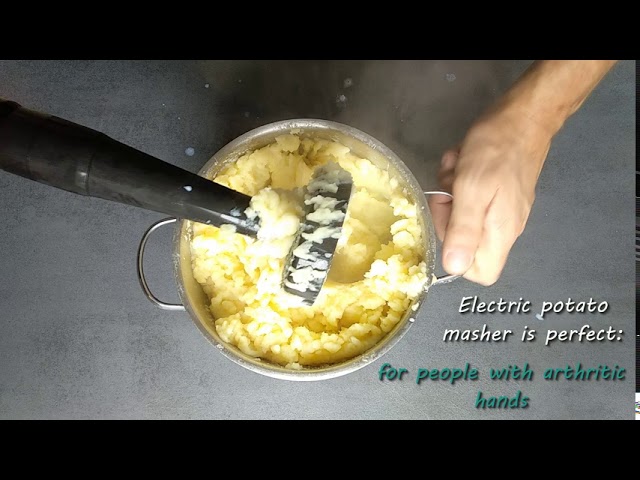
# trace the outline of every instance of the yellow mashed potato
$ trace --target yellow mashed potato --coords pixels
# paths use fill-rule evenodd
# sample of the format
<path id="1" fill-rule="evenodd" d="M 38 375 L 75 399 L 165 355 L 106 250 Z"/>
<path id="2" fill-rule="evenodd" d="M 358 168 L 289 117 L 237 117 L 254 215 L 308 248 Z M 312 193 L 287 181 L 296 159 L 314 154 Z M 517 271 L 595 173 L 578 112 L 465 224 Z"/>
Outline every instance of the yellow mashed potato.
<path id="1" fill-rule="evenodd" d="M 419 296 L 426 283 L 426 268 L 416 205 L 410 202 L 406 193 L 396 180 L 367 160 L 354 155 L 343 145 L 325 140 L 301 139 L 296 134 L 279 136 L 274 143 L 245 155 L 219 173 L 214 181 L 253 197 L 249 213 L 257 213 L 261 221 L 257 240 L 238 234 L 229 226 L 217 227 L 194 223 L 192 229 L 191 253 L 194 276 L 209 298 L 216 329 L 221 338 L 249 355 L 294 369 L 343 361 L 363 353 L 383 338 L 400 320 L 415 298 Z M 299 298 L 283 291 L 281 285 L 284 262 L 298 228 L 302 211 L 302 188 L 310 181 L 314 168 L 329 161 L 337 162 L 353 176 L 354 191 L 328 278 L 313 306 L 303 306 Z"/>

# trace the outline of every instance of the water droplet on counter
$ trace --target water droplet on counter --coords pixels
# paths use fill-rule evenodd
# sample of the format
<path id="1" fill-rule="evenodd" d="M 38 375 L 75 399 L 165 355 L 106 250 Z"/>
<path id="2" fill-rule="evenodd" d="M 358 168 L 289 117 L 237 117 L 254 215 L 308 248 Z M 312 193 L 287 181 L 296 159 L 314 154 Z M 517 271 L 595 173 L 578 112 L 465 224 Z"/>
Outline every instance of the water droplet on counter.
<path id="1" fill-rule="evenodd" d="M 188 156 L 193 156 L 195 153 L 195 149 L 193 147 L 189 147 L 185 149 L 185 154 Z"/>
<path id="2" fill-rule="evenodd" d="M 188 185 L 183 187 L 185 191 L 190 192 L 193 190 L 192 186 L 191 186 Z"/>
<path id="3" fill-rule="evenodd" d="M 447 73 L 445 76 L 445 77 L 448 82 L 452 82 L 456 80 L 456 75 L 452 73 Z"/>
<path id="4" fill-rule="evenodd" d="M 344 87 L 344 88 L 348 88 L 352 86 L 353 84 L 353 80 L 350 78 L 345 78 L 343 83 Z"/>
<path id="5" fill-rule="evenodd" d="M 207 89 L 208 89 L 210 85 L 208 84 L 210 83 L 207 83 L 203 86 Z"/>

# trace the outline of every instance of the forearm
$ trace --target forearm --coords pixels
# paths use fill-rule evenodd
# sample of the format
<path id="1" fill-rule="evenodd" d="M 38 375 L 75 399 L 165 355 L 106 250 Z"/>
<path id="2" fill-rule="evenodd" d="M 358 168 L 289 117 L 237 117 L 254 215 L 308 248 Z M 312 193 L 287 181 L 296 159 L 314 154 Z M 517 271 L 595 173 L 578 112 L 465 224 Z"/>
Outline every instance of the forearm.
<path id="1" fill-rule="evenodd" d="M 524 115 L 544 129 L 552 136 L 556 134 L 571 115 L 576 112 L 591 92 L 615 63 L 615 60 L 541 60 L 534 63 L 502 98 L 495 107 L 519 115 Z"/>

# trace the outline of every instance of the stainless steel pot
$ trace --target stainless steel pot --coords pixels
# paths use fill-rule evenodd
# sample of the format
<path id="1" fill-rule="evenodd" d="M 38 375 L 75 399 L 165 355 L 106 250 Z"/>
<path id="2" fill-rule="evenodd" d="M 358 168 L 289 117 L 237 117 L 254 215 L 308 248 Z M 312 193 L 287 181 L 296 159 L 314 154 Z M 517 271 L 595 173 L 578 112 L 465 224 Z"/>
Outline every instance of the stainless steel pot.
<path id="1" fill-rule="evenodd" d="M 279 379 L 302 381 L 310 381 L 334 378 L 357 370 L 375 361 L 392 348 L 407 332 L 411 326 L 416 313 L 410 307 L 393 330 L 386 335 L 379 343 L 364 353 L 352 359 L 328 366 L 293 370 L 247 355 L 234 346 L 222 341 L 216 331 L 213 318 L 208 306 L 209 301 L 201 287 L 193 278 L 190 253 L 191 221 L 169 218 L 155 223 L 144 234 L 139 247 L 137 264 L 139 281 L 146 295 L 157 306 L 166 310 L 187 311 L 204 336 L 229 359 L 254 372 Z M 430 212 L 425 196 L 429 194 L 450 194 L 443 192 L 423 192 L 416 179 L 399 157 L 383 144 L 365 133 L 349 126 L 329 121 L 312 119 L 295 119 L 268 124 L 248 132 L 229 143 L 214 155 L 199 171 L 199 175 L 214 178 L 224 166 L 234 162 L 245 153 L 262 147 L 275 141 L 275 137 L 296 130 L 302 138 L 306 136 L 336 141 L 350 148 L 354 154 L 370 160 L 378 167 L 389 170 L 407 189 L 411 198 L 424 214 L 420 217 L 425 262 L 427 266 L 427 283 L 424 290 L 411 306 L 418 302 L 421 306 L 426 299 L 430 287 L 449 282 L 458 277 L 450 275 L 438 278 L 434 275 L 436 252 L 436 240 Z M 173 239 L 173 262 L 175 279 L 182 304 L 170 304 L 160 301 L 150 290 L 144 277 L 143 262 L 145 246 L 150 235 L 159 228 L 176 222 Z"/>

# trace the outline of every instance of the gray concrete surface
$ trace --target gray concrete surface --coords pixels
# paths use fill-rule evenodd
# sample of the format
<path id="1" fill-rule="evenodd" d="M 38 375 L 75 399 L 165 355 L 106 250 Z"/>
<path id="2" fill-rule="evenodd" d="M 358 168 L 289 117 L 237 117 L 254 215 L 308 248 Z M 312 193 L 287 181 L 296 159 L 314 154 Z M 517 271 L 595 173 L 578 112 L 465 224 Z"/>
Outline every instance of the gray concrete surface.
<path id="1" fill-rule="evenodd" d="M 555 139 L 539 183 L 538 196 L 525 233 L 516 244 L 500 281 L 490 289 L 460 281 L 433 289 L 409 333 L 384 358 L 348 376 L 317 383 L 284 382 L 256 375 L 227 360 L 204 339 L 186 313 L 161 312 L 145 299 L 137 282 L 134 263 L 138 242 L 145 229 L 161 215 L 103 201 L 79 197 L 0 172 L 0 418 L 36 418 L 387 419 L 478 418 L 482 419 L 633 418 L 635 313 L 632 244 L 635 141 L 635 61 L 624 61 L 617 65 Z M 459 139 L 476 115 L 514 81 L 530 62 L 480 61 L 387 62 L 0 61 L 0 97 L 92 127 L 146 152 L 195 172 L 222 145 L 249 129 L 274 120 L 295 117 L 321 117 L 351 124 L 384 141 L 404 159 L 424 187 L 431 189 L 440 153 Z M 611 304 L 605 315 L 550 315 L 542 322 L 531 315 L 461 315 L 457 312 L 462 296 L 479 295 L 483 300 L 530 299 L 537 313 L 542 301 L 598 299 Z M 459 367 L 468 361 L 481 372 L 476 382 L 443 383 L 379 382 L 376 371 L 385 362 L 409 369 Z M 537 330 L 575 328 L 585 324 L 624 330 L 623 342 L 557 344 L 546 348 L 542 339 L 524 344 L 517 336 L 526 325 Z M 147 259 L 150 281 L 159 297 L 177 300 L 170 264 L 170 230 L 151 239 Z M 542 380 L 542 369 L 579 362 L 585 366 L 618 365 L 627 369 L 626 381 L 554 382 Z M 507 343 L 443 343 L 442 335 L 445 328 L 476 328 L 485 323 L 492 329 L 508 328 L 517 333 Z M 473 408 L 478 389 L 486 396 L 513 395 L 519 390 L 531 398 L 529 409 L 483 411 Z M 488 380 L 488 368 L 527 362 L 535 372 L 534 381 L 500 382 Z M 192 157 L 184 153 L 190 146 L 196 151 Z"/>

